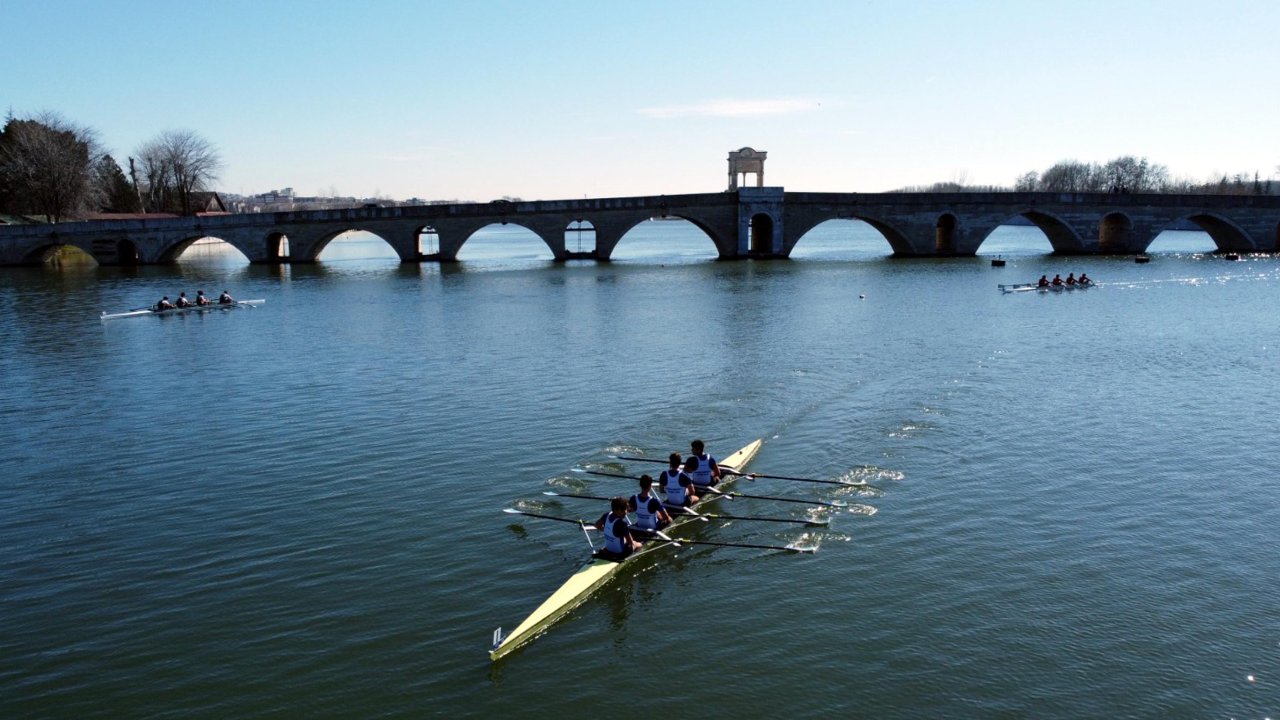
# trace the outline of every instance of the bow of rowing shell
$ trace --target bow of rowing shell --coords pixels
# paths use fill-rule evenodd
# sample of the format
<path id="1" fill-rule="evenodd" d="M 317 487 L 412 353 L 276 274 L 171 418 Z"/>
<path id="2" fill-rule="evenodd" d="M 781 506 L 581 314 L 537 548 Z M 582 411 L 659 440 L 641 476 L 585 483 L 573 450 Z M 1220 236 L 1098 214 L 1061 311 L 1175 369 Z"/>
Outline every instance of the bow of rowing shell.
<path id="1" fill-rule="evenodd" d="M 807 232 L 828 219 L 861 219 L 881 233 L 896 255 L 906 257 L 973 256 L 987 236 L 999 226 L 1021 218 L 1041 228 L 1058 254 L 1141 254 L 1160 232 L 1188 221 L 1208 233 L 1222 252 L 1275 252 L 1280 246 L 1280 196 L 1266 196 L 1064 193 L 806 193 L 766 187 L 716 193 L 547 201 L 474 203 L 148 219 L 135 218 L 52 224 L 0 225 L 0 265 L 38 264 L 59 247 L 74 246 L 104 265 L 173 263 L 194 241 L 211 237 L 230 243 L 254 263 L 314 262 L 332 239 L 349 231 L 365 231 L 382 237 L 404 262 L 453 261 L 469 238 L 488 225 L 511 224 L 527 228 L 544 241 L 557 261 L 580 257 L 607 260 L 629 230 L 653 218 L 686 219 L 707 234 L 721 259 L 787 257 Z M 572 252 L 567 247 L 581 243 L 591 249 Z M 424 253 L 423 244 L 436 246 Z"/>

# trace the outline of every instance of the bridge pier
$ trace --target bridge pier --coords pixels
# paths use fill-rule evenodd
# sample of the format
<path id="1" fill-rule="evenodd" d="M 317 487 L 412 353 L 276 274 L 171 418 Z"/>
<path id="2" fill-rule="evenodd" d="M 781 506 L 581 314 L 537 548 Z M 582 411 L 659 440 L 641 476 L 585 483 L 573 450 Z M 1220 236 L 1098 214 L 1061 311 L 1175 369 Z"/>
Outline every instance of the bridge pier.
<path id="1" fill-rule="evenodd" d="M 785 258 L 789 253 L 784 248 L 784 189 L 779 187 L 738 188 L 737 221 L 737 242 L 733 258 Z"/>

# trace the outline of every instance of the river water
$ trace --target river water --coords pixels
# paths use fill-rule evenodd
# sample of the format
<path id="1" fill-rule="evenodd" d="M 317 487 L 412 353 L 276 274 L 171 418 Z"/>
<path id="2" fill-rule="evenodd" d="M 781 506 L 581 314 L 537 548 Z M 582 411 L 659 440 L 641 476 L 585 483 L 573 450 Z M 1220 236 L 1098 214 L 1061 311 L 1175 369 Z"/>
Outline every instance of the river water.
<path id="1" fill-rule="evenodd" d="M 457 266 L 400 266 L 380 240 L 358 236 L 333 243 L 315 266 L 256 267 L 224 246 L 196 246 L 174 267 L 0 269 L 0 717 L 582 717 L 1057 717 L 1264 718 L 1280 714 L 1279 448 L 1272 431 L 1280 410 L 1280 261 L 1268 255 L 1225 261 L 1199 233 L 1166 233 L 1145 265 L 1128 258 L 1055 258 L 1038 230 L 1003 227 L 976 258 L 898 261 L 865 225 L 831 223 L 813 231 L 790 261 L 714 262 L 710 241 L 682 222 L 650 222 L 624 240 L 613 263 L 552 264 L 544 246 L 515 228 L 491 228 L 466 247 Z M 867 480 L 874 491 L 760 479 L 742 492 L 851 503 L 819 531 L 740 521 L 698 528 L 701 539 L 817 546 L 814 556 L 704 546 L 662 551 L 620 577 L 543 636 L 494 666 L 486 655 L 493 628 L 515 625 L 570 574 L 588 546 L 574 526 L 502 514 L 504 506 L 589 519 L 601 503 L 544 496 L 545 489 L 614 495 L 630 484 L 572 472 L 577 467 L 638 474 L 657 467 L 610 458 L 684 450 L 695 436 L 723 457 L 758 436 L 766 441 L 752 468 L 770 474 Z M 265 306 L 212 314 L 99 321 L 98 313 L 147 305 L 166 293 L 227 290 Z M 996 285 L 1085 270 L 1102 284 L 1085 292 L 1000 294 Z M 798 518 L 812 515 L 799 504 L 741 499 L 721 511 Z"/>

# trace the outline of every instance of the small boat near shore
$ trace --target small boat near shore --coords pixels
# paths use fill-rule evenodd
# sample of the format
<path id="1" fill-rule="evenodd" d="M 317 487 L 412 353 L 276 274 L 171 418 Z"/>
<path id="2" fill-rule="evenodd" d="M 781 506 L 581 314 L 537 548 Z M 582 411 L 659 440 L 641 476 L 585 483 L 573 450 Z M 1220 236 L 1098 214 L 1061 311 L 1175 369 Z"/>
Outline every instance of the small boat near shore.
<path id="1" fill-rule="evenodd" d="M 221 310 L 232 310 L 243 307 L 251 308 L 265 304 L 265 299 L 253 299 L 231 302 L 233 303 L 211 303 L 207 305 L 192 305 L 184 307 L 175 307 L 159 310 L 152 308 L 142 308 L 115 313 L 103 312 L 100 317 L 102 321 L 132 317 L 138 317 L 152 315 L 169 315 L 189 313 L 200 313 Z"/>

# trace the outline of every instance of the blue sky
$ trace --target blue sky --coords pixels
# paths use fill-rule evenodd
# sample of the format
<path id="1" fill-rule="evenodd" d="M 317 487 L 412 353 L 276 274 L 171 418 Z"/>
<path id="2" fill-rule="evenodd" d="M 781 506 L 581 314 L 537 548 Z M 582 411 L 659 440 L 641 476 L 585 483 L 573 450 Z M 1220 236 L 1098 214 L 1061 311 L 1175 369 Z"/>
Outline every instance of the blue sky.
<path id="1" fill-rule="evenodd" d="M 479 200 L 508 196 L 536 199 L 712 192 L 726 188 L 728 151 L 747 145 L 768 152 L 765 182 L 795 191 L 872 192 L 948 180 L 1009 185 L 1020 174 L 1067 158 L 1101 162 L 1122 154 L 1146 156 L 1180 177 L 1199 179 L 1240 171 L 1274 177 L 1280 160 L 1277 136 L 1280 3 L 1268 2 L 845 2 L 763 1 L 539 2 L 229 2 L 189 4 L 136 0 L 127 3 L 1 0 L 6 30 L 0 48 L 0 102 L 19 117 L 48 109 L 93 129 L 121 162 L 143 142 L 165 129 L 193 129 L 217 145 L 226 163 L 218 189 L 244 194 L 291 186 L 299 193 Z"/>

